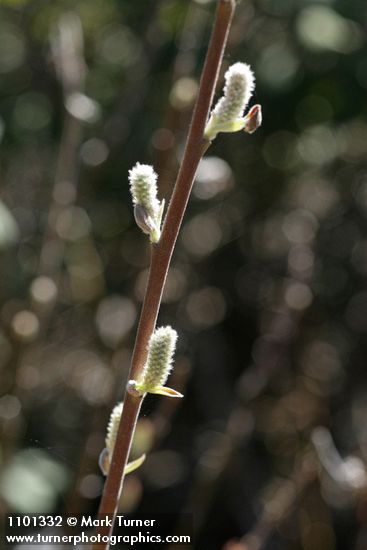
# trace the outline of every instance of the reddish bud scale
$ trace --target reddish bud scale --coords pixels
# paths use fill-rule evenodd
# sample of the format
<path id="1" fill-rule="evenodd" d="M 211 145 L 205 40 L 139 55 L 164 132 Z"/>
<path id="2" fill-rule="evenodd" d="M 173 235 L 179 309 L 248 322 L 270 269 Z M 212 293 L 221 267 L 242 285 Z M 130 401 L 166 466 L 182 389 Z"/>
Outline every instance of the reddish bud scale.
<path id="1" fill-rule="evenodd" d="M 251 134 L 256 131 L 261 124 L 262 122 L 262 114 L 261 105 L 257 104 L 256 103 L 250 110 L 246 116 L 246 121 L 244 129 L 245 132 Z"/>

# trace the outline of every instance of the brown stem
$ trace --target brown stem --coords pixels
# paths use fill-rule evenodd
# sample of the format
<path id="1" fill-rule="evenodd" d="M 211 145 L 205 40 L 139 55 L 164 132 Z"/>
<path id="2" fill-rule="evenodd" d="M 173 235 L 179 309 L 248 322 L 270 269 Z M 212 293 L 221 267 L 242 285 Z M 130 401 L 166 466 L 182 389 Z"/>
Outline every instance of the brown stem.
<path id="1" fill-rule="evenodd" d="M 201 79 L 183 158 L 167 213 L 159 243 L 153 246 L 149 276 L 135 344 L 130 373 L 130 379 L 136 379 L 143 368 L 146 359 L 148 341 L 155 327 L 163 290 L 173 251 L 190 194 L 197 168 L 210 143 L 204 140 L 203 135 L 213 97 L 224 50 L 235 6 L 235 0 L 219 0 L 214 25 Z M 126 392 L 123 410 L 109 472 L 105 485 L 99 510 L 99 517 L 109 516 L 114 521 L 123 484 L 123 472 L 127 461 L 138 416 L 143 398 L 134 396 Z M 110 536 L 114 526 L 97 528 L 97 535 Z M 94 550 L 110 547 L 108 543 L 97 544 L 93 545 Z"/>

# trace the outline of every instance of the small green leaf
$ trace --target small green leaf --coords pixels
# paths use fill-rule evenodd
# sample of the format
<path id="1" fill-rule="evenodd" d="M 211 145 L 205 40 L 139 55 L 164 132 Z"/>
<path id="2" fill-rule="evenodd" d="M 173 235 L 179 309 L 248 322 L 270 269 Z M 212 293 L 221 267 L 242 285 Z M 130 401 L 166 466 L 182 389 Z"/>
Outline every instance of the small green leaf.
<path id="1" fill-rule="evenodd" d="M 170 397 L 181 398 L 183 397 L 183 394 L 171 388 L 164 386 L 157 386 L 156 388 L 152 388 L 146 391 L 149 393 L 162 395 Z"/>
<path id="2" fill-rule="evenodd" d="M 141 457 L 133 461 L 129 462 L 126 466 L 124 470 L 124 474 L 126 475 L 131 473 L 139 468 L 144 462 L 146 458 L 146 456 L 144 453 Z"/>

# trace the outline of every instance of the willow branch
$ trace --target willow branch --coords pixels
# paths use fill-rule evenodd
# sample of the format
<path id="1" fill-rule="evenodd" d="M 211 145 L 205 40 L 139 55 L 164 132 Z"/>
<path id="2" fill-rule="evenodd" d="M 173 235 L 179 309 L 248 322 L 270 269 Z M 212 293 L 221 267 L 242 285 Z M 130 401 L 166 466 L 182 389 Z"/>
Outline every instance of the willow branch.
<path id="1" fill-rule="evenodd" d="M 213 97 L 220 67 L 235 6 L 235 0 L 219 0 L 212 34 L 200 82 L 198 94 L 189 131 L 184 154 L 168 209 L 159 243 L 152 246 L 150 270 L 131 364 L 130 379 L 136 379 L 141 371 L 146 360 L 148 341 L 154 330 L 161 302 L 162 294 L 174 248 L 181 225 L 199 163 L 210 144 L 203 136 Z M 143 398 L 132 395 L 126 392 L 121 420 L 112 459 L 99 510 L 99 517 L 109 516 L 115 519 L 123 482 L 123 472 L 126 465 L 137 420 Z M 97 534 L 107 536 L 112 533 L 113 527 L 99 527 Z M 108 548 L 108 543 L 94 545 L 93 549 Z"/>

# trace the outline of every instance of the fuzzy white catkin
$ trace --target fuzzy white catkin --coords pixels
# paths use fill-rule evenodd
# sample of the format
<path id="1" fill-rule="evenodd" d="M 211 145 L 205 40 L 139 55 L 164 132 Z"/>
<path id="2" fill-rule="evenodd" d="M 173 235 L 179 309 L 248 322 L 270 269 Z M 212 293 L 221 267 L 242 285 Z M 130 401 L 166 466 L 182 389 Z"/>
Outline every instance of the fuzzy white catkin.
<path id="1" fill-rule="evenodd" d="M 241 117 L 252 95 L 255 85 L 255 79 L 254 74 L 249 65 L 241 62 L 237 62 L 230 67 L 225 74 L 225 79 L 226 83 L 224 89 L 224 95 L 217 103 L 211 114 L 220 123 L 224 123 L 236 120 Z"/>
<path id="2" fill-rule="evenodd" d="M 148 356 L 146 364 L 143 370 L 141 379 L 138 384 L 149 390 L 160 386 L 164 386 L 172 367 L 172 362 L 176 345 L 177 337 L 177 332 L 169 326 L 157 328 L 150 339 L 148 349 Z"/>
<path id="3" fill-rule="evenodd" d="M 154 219 L 159 211 L 160 203 L 157 197 L 157 175 L 152 167 L 153 166 L 137 163 L 129 172 L 129 178 L 130 188 L 134 205 L 142 206 L 150 216 Z"/>
<path id="4" fill-rule="evenodd" d="M 106 446 L 109 456 L 113 456 L 112 455 L 116 440 L 120 421 L 123 407 L 123 402 L 119 402 L 113 409 L 110 416 L 109 423 L 107 429 L 106 441 Z"/>

